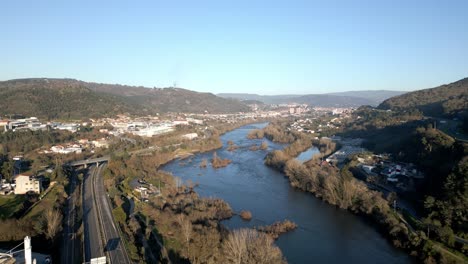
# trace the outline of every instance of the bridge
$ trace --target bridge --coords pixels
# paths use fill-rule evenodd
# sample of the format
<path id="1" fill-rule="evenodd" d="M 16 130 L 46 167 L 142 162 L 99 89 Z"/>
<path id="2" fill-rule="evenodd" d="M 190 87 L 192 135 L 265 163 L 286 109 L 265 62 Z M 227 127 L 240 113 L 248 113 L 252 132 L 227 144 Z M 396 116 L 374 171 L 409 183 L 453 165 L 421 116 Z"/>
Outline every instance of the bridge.
<path id="1" fill-rule="evenodd" d="M 110 156 L 102 156 L 104 157 L 89 159 L 76 161 L 66 164 L 72 167 L 83 166 L 86 168 L 88 165 L 92 165 L 94 164 L 99 165 L 99 163 L 108 162 L 110 158 Z"/>

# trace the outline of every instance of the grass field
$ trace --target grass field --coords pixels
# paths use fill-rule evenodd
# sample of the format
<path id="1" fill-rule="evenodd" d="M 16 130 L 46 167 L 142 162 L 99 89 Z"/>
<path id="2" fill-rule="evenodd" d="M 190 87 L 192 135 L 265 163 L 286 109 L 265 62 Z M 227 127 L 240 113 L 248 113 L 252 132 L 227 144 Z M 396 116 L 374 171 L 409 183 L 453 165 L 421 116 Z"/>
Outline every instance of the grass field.
<path id="1" fill-rule="evenodd" d="M 6 196 L 0 196 L 0 219 L 4 219 L 12 217 L 14 213 L 21 209 L 25 200 L 25 196 L 23 195 L 10 195 Z"/>

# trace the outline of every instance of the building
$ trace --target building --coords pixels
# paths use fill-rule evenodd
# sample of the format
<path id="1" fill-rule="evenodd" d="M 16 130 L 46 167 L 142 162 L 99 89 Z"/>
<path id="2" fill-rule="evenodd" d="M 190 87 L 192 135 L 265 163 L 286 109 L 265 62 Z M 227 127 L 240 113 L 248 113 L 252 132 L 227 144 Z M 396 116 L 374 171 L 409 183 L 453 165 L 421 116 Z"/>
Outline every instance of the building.
<path id="1" fill-rule="evenodd" d="M 94 140 L 91 142 L 94 146 L 96 148 L 108 148 L 109 146 L 109 141 L 104 138 L 100 138 L 102 139 Z"/>
<path id="2" fill-rule="evenodd" d="M 181 119 L 180 120 L 176 120 L 172 121 L 172 123 L 174 126 L 181 125 L 189 125 L 189 121 Z"/>
<path id="3" fill-rule="evenodd" d="M 203 125 L 204 121 L 203 123 L 203 120 L 196 119 L 192 118 L 187 118 L 186 120 L 190 123 L 196 124 L 199 125 Z"/>
<path id="4" fill-rule="evenodd" d="M 0 131 L 4 131 L 8 130 L 8 125 L 10 121 L 8 120 L 0 120 Z"/>
<path id="5" fill-rule="evenodd" d="M 54 153 L 64 154 L 77 153 L 77 154 L 82 153 L 82 149 L 80 145 L 74 144 L 65 147 L 61 145 L 53 146 L 50 149 L 50 151 Z"/>
<path id="6" fill-rule="evenodd" d="M 14 177 L 15 183 L 14 193 L 17 194 L 26 194 L 26 193 L 31 191 L 36 193 L 40 193 L 43 191 L 42 182 L 42 177 L 38 177 L 33 175 L 29 173 L 21 173 L 23 174 L 19 174 Z"/>
<path id="7" fill-rule="evenodd" d="M 189 133 L 182 136 L 182 137 L 186 139 L 192 140 L 198 137 L 198 134 L 196 133 Z"/>
<path id="8" fill-rule="evenodd" d="M 56 126 L 55 129 L 61 130 L 65 130 L 69 131 L 73 133 L 77 131 L 79 127 L 79 124 L 71 123 L 67 123 L 69 124 L 61 124 Z"/>
<path id="9" fill-rule="evenodd" d="M 135 135 L 148 137 L 152 137 L 152 136 L 170 132 L 175 130 L 174 129 L 173 126 L 172 126 L 168 124 L 159 124 L 161 125 L 150 126 L 146 128 L 131 132 Z"/>

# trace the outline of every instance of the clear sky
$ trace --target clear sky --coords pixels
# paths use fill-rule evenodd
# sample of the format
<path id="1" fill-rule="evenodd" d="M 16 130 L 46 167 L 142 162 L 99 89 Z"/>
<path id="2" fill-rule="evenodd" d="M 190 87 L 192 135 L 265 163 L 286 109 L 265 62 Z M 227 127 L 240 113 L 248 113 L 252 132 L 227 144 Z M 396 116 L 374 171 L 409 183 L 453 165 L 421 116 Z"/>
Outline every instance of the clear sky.
<path id="1" fill-rule="evenodd" d="M 0 80 L 34 77 L 73 78 L 88 81 L 162 87 L 171 86 L 175 81 L 178 87 L 207 92 L 243 92 L 265 94 L 301 94 L 374 89 L 413 90 L 431 87 L 468 77 L 468 1 L 414 0 L 370 1 L 344 0 L 340 1 L 286 0 L 282 1 L 228 0 L 205 1 L 201 0 L 95 1 L 25 1 L 17 0 L 0 2 Z"/>

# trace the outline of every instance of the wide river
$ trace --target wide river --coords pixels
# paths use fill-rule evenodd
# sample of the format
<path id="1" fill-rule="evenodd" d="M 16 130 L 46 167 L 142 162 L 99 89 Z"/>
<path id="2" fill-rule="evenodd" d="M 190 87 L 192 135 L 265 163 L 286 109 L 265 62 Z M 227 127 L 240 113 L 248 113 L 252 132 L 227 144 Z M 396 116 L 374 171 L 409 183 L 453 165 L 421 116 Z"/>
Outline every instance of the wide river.
<path id="1" fill-rule="evenodd" d="M 267 141 L 269 145 L 268 150 L 252 151 L 248 149 L 254 144 L 258 145 L 264 140 L 249 140 L 246 136 L 251 129 L 263 127 L 267 124 L 257 124 L 242 127 L 227 133 L 221 137 L 224 147 L 216 150 L 218 157 L 232 159 L 231 164 L 224 168 L 214 169 L 209 166 L 205 168 L 198 167 L 202 160 L 212 158 L 214 151 L 200 154 L 184 160 L 176 160 L 165 165 L 163 169 L 184 180 L 191 180 L 199 185 L 196 190 L 201 196 L 221 198 L 230 204 L 234 211 L 248 210 L 252 212 L 253 218 L 250 222 L 242 221 L 238 215 L 223 223 L 229 228 L 251 227 L 270 224 L 276 221 L 288 219 L 296 223 L 299 227 L 291 232 L 281 235 L 276 243 L 280 248 L 289 263 L 412 263 L 411 258 L 404 252 L 393 247 L 377 230 L 373 224 L 347 211 L 338 209 L 316 198 L 311 194 L 292 188 L 283 174 L 265 166 L 263 160 L 268 151 L 282 148 L 282 145 Z M 232 141 L 241 148 L 231 152 L 226 149 L 228 141 Z"/>

